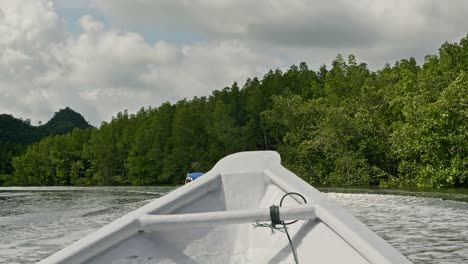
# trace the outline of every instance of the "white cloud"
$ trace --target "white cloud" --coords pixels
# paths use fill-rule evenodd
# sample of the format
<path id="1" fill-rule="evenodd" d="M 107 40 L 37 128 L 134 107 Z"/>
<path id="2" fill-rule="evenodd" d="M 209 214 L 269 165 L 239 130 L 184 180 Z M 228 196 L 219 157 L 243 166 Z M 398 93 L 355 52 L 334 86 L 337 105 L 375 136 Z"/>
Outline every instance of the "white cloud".
<path id="1" fill-rule="evenodd" d="M 0 112 L 44 122 L 48 120 L 57 109 L 68 106 L 80 112 L 95 125 L 124 109 L 133 112 L 143 106 L 157 106 L 163 102 L 206 95 L 235 81 L 242 83 L 248 77 L 261 76 L 270 68 L 287 68 L 291 64 L 307 61 L 312 69 L 324 63 L 330 63 L 337 53 L 353 54 L 377 68 L 405 57 L 414 56 L 420 59 L 426 54 L 435 53 L 443 41 L 455 41 L 466 34 L 468 2 L 463 0 L 451 0 L 450 3 L 434 0 L 395 1 L 375 0 L 338 0 L 322 1 L 300 0 L 283 1 L 181 0 L 85 0 L 80 2 L 69 0 L 0 0 Z M 70 23 L 69 18 L 60 16 L 54 5 L 75 13 L 85 10 L 102 11 L 105 18 L 101 21 L 90 15 L 83 14 L 77 22 L 77 32 L 66 32 L 65 23 Z M 139 28 L 142 32 L 171 33 L 173 37 L 188 32 L 201 37 L 193 41 L 181 35 L 177 45 L 156 35 L 157 41 L 150 43 L 146 35 L 121 29 L 115 24 L 126 28 Z"/>
<path id="2" fill-rule="evenodd" d="M 247 77 L 263 74 L 270 67 L 280 65 L 279 61 L 238 41 L 215 41 L 176 46 L 164 41 L 158 41 L 153 44 L 148 43 L 140 34 L 105 27 L 103 23 L 88 15 L 82 16 L 78 22 L 81 28 L 81 33 L 77 35 L 68 35 L 63 32 L 62 21 L 54 10 L 50 1 L 30 0 L 2 9 L 0 24 L 0 47 L 0 112 L 13 114 L 36 121 L 47 121 L 56 109 L 68 106 L 80 112 L 95 125 L 125 109 L 133 112 L 144 106 L 157 106 L 166 100 L 175 101 L 184 97 L 190 98 L 196 95 L 208 95 L 212 90 L 226 86 L 237 80 L 244 81 Z"/>
<path id="3" fill-rule="evenodd" d="M 234 41 L 224 41 L 226 42 L 200 43 L 185 46 L 180 49 L 180 53 L 179 60 L 175 63 L 161 67 L 153 67 L 142 76 L 142 80 L 149 85 L 156 83 L 166 87 L 172 88 L 172 93 L 178 98 L 207 95 L 207 91 L 222 88 L 236 80 L 245 81 L 248 77 L 261 75 L 265 73 L 269 66 L 274 67 L 280 65 L 280 61 L 252 49 L 240 42 Z"/>
<path id="4" fill-rule="evenodd" d="M 468 18 L 465 13 L 468 8 L 468 1 L 462 0 L 441 1 L 437 0 L 396 0 L 392 1 L 382 0 L 331 0 L 327 1 L 309 0 L 296 0 L 284 1 L 278 0 L 260 1 L 238 0 L 161 0 L 157 1 L 147 0 L 130 1 L 122 0 L 95 0 L 98 7 L 116 21 L 127 24 L 151 25 L 161 30 L 174 31 L 188 28 L 201 34 L 208 40 L 217 40 L 236 39 L 260 49 L 272 49 L 279 55 L 287 57 L 290 64 L 319 57 L 323 60 L 315 64 L 328 63 L 338 53 L 354 53 L 359 58 L 365 58 L 370 65 L 375 68 L 381 67 L 385 62 L 392 62 L 408 56 L 414 56 L 420 60 L 427 54 L 436 53 L 438 47 L 445 41 L 456 41 L 467 34 Z M 326 57 L 322 54 L 333 54 Z"/>
<path id="5" fill-rule="evenodd" d="M 467 31 L 468 21 L 465 14 L 468 7 L 468 2 L 464 0 L 453 0 L 449 2 L 434 0 L 396 0 L 392 1 L 382 0 L 331 0 L 327 1 L 309 0 L 296 0 L 284 1 L 278 0 L 260 1 L 238 0 L 161 0 L 157 1 L 147 0 L 130 1 L 124 0 L 95 0 L 97 6 L 115 19 L 129 23 L 147 24 L 170 30 L 181 28 L 187 28 L 204 33 L 209 37 L 232 38 L 243 38 L 247 41 L 268 42 L 273 45 L 280 44 L 318 46 L 326 44 L 348 47 L 353 44 L 375 44 L 381 40 L 413 38 L 435 34 L 449 36 L 455 32 Z M 344 43 L 337 43 L 340 39 Z"/>
<path id="6" fill-rule="evenodd" d="M 35 115 L 42 115 L 48 112 L 47 106 L 41 106 L 37 104 L 45 98 L 42 92 L 34 88 L 33 82 L 42 75 L 42 69 L 47 68 L 45 64 L 48 55 L 42 52 L 49 46 L 51 41 L 55 41 L 65 37 L 60 19 L 54 11 L 51 2 L 29 0 L 31 1 L 13 1 L 1 0 L 0 6 L 0 112 L 13 113 L 18 114 L 24 117 L 31 117 L 31 113 L 35 113 Z"/>

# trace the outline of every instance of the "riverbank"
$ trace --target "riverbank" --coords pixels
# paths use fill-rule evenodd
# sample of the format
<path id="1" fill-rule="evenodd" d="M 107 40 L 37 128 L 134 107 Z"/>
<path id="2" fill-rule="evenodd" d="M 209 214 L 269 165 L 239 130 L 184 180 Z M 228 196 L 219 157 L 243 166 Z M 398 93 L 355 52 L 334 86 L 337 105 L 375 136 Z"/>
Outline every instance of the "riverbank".
<path id="1" fill-rule="evenodd" d="M 438 198 L 443 200 L 447 200 L 464 202 L 468 203 L 468 188 L 452 188 L 442 189 L 420 188 L 384 188 L 369 186 L 338 187 L 327 187 L 324 186 L 320 187 L 315 187 L 323 192 L 327 193 L 334 192 L 344 193 L 367 194 L 377 194 L 390 195 L 409 196 L 413 196 L 431 198 Z"/>
<path id="2" fill-rule="evenodd" d="M 325 193 L 333 193 L 337 192 L 342 193 L 369 194 L 397 195 L 404 196 L 414 196 L 432 198 L 438 198 L 444 200 L 448 200 L 464 202 L 468 203 L 468 188 L 452 188 L 442 189 L 420 188 L 383 188 L 376 186 L 342 186 L 338 187 L 322 186 L 313 186 L 316 188 Z M 68 190 L 73 191 L 81 190 L 86 191 L 103 191 L 110 190 L 114 191 L 123 190 L 127 190 L 132 188 L 147 189 L 157 188 L 164 189 L 172 189 L 182 186 L 180 185 L 171 185 L 155 186 L 149 185 L 147 186 L 0 186 L 0 191 L 43 191 L 44 189 L 52 191 L 64 191 Z"/>
<path id="3" fill-rule="evenodd" d="M 442 189 L 420 188 L 383 188 L 376 186 L 342 186 L 338 187 L 322 186 L 313 186 L 322 192 L 329 193 L 339 192 L 340 193 L 371 194 L 396 195 L 405 196 L 414 196 L 432 198 L 439 198 L 443 200 L 448 200 L 464 202 L 468 202 L 468 188 L 452 188 Z M 156 186 L 148 185 L 146 186 L 0 186 L 0 191 L 43 191 L 44 189 L 51 190 L 64 191 L 68 190 L 75 191 L 79 190 L 90 191 L 103 191 L 107 190 L 118 191 L 119 189 L 126 190 L 133 188 L 148 189 L 156 188 L 165 189 L 172 189 L 182 186 L 180 185 L 170 185 Z"/>

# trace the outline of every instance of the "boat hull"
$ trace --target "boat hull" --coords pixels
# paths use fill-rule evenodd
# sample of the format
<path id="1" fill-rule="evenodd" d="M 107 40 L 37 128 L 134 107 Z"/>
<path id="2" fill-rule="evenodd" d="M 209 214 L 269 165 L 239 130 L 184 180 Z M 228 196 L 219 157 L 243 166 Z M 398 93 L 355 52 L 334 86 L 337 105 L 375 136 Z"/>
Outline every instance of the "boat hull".
<path id="1" fill-rule="evenodd" d="M 295 263 L 288 240 L 285 233 L 254 225 L 257 220 L 268 220 L 269 208 L 273 204 L 278 205 L 282 197 L 289 192 L 301 193 L 307 199 L 307 205 L 303 205 L 303 201 L 295 196 L 287 197 L 280 211 L 284 216 L 302 220 L 288 227 L 300 263 L 412 263 L 349 213 L 282 166 L 277 152 L 265 151 L 262 152 L 244 152 L 231 155 L 221 160 L 214 168 L 199 179 L 189 184 L 185 185 L 137 210 L 128 214 L 40 262 L 44 264 L 51 263 Z"/>

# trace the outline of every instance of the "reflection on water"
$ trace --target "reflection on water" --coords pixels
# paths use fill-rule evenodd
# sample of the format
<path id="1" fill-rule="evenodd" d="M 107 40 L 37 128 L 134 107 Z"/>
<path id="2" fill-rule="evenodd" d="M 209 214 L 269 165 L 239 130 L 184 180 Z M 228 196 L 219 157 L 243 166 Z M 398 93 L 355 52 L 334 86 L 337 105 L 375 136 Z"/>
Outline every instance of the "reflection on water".
<path id="1" fill-rule="evenodd" d="M 71 187 L 39 187 L 37 188 L 0 188 L 0 263 L 33 263 L 68 245 L 128 212 L 133 210 L 169 192 L 173 188 L 147 187 L 93 187 L 89 188 Z M 374 193 L 358 193 L 364 190 L 356 190 L 352 193 L 343 193 L 341 189 L 327 189 L 327 196 L 335 200 L 415 263 L 468 263 L 468 203 L 448 200 L 451 194 L 447 194 L 443 197 L 427 194 L 407 193 L 386 191 L 385 195 Z M 462 200 L 468 197 L 461 194 L 453 194 L 454 200 Z"/>

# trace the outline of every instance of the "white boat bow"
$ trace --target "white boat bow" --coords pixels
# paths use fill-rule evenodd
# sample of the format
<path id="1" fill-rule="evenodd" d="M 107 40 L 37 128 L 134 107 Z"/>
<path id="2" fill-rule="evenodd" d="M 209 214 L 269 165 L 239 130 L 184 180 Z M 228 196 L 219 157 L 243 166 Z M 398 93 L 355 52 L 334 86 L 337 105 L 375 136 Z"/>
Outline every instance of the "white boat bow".
<path id="1" fill-rule="evenodd" d="M 40 264 L 63 263 L 165 263 L 295 263 L 287 237 L 281 232 L 274 232 L 269 228 L 259 228 L 253 224 L 259 221 L 266 222 L 271 221 L 270 206 L 279 204 L 280 199 L 287 193 L 294 192 L 302 194 L 307 201 L 307 205 L 295 195 L 285 199 L 285 205 L 278 210 L 281 220 L 300 220 L 296 223 L 287 227 L 297 254 L 299 263 L 358 263 L 387 264 L 392 263 L 403 264 L 411 262 L 352 215 L 281 165 L 278 153 L 270 151 L 236 153 L 226 157 L 217 163 L 214 168 L 197 180 L 183 186 L 118 219 L 95 232 L 41 261 Z"/>

